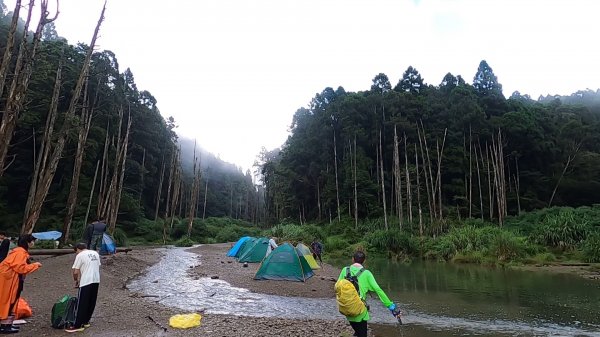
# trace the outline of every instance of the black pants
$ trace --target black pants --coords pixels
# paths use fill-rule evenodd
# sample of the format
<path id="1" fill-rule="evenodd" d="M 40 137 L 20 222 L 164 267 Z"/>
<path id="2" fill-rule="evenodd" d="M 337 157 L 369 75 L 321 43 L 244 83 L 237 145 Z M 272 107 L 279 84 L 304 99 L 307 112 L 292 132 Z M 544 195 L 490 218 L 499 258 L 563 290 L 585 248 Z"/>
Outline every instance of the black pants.
<path id="1" fill-rule="evenodd" d="M 318 259 L 322 264 L 322 261 L 321 254 L 313 253 L 313 257 L 316 261 L 317 257 Z"/>
<path id="2" fill-rule="evenodd" d="M 358 337 L 367 337 L 368 331 L 367 322 L 368 321 L 364 320 L 360 322 L 349 322 L 353 329 L 354 329 L 355 333 L 354 335 Z"/>
<path id="3" fill-rule="evenodd" d="M 76 318 L 74 328 L 81 328 L 85 324 L 89 323 L 95 308 L 98 293 L 99 283 L 93 283 L 79 288 L 78 301 L 76 313 Z"/>

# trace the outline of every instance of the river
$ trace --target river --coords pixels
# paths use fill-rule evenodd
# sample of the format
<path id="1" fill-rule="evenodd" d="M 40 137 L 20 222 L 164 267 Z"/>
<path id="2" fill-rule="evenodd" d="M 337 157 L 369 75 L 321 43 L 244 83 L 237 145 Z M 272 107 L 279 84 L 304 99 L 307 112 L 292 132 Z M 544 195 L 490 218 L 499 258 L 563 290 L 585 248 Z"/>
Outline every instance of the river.
<path id="1" fill-rule="evenodd" d="M 380 285 L 392 299 L 406 309 L 403 326 L 397 325 L 387 310 L 374 298 L 369 300 L 372 310 L 372 327 L 377 337 L 400 336 L 406 337 L 453 336 L 475 335 L 484 336 L 600 336 L 600 282 L 585 280 L 574 276 L 484 268 L 475 266 L 429 263 L 398 264 L 383 260 L 369 260 L 366 265 L 375 275 Z M 197 310 L 206 309 L 208 313 L 297 318 L 339 318 L 334 299 L 291 298 L 253 293 L 245 289 L 232 287 L 226 282 L 207 278 L 193 279 L 187 272 L 191 266 L 199 264 L 196 255 L 181 249 L 168 249 L 161 262 L 149 268 L 146 274 L 128 285 L 131 290 L 158 296 L 160 303 L 186 310 Z M 155 282 L 167 278 L 172 282 Z"/>

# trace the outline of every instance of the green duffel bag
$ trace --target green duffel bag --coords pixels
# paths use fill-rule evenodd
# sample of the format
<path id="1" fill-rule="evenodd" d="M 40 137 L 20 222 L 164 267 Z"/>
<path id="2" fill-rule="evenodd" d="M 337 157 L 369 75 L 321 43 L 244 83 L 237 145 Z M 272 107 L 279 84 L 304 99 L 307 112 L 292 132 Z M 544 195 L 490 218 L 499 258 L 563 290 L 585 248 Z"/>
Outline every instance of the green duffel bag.
<path id="1" fill-rule="evenodd" d="M 59 301 L 54 304 L 52 308 L 51 319 L 51 323 L 52 327 L 58 329 L 62 329 L 67 328 L 75 323 L 77 303 L 77 298 L 69 295 L 64 295 Z"/>

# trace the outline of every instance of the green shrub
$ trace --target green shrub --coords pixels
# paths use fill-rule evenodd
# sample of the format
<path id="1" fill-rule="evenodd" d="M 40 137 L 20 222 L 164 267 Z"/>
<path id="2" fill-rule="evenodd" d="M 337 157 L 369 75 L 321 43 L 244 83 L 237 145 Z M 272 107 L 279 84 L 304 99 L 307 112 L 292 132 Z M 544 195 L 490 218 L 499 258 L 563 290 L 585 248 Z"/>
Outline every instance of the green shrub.
<path id="1" fill-rule="evenodd" d="M 196 244 L 193 240 L 187 237 L 183 237 L 175 242 L 175 246 L 178 247 L 190 247 Z"/>
<path id="2" fill-rule="evenodd" d="M 525 259 L 524 262 L 528 264 L 542 265 L 546 265 L 551 264 L 551 263 L 556 261 L 557 259 L 555 255 L 549 252 L 544 252 L 546 253 L 540 253 L 535 255 L 535 256 Z"/>
<path id="3" fill-rule="evenodd" d="M 552 214 L 545 217 L 540 225 L 535 228 L 531 235 L 532 241 L 546 246 L 558 248 L 564 251 L 573 249 L 585 239 L 589 230 L 588 225 L 587 217 L 575 214 L 574 209 L 562 209 L 556 214 Z"/>
<path id="4" fill-rule="evenodd" d="M 524 256 L 526 251 L 525 244 L 520 238 L 515 236 L 511 233 L 506 231 L 501 231 L 499 235 L 493 238 L 491 244 L 490 253 L 500 261 L 508 261 L 518 259 Z"/>
<path id="5" fill-rule="evenodd" d="M 112 236 L 115 241 L 115 242 L 118 247 L 123 247 L 127 246 L 128 242 L 128 238 L 126 233 L 120 228 L 115 228 L 114 232 Z"/>
<path id="6" fill-rule="evenodd" d="M 600 233 L 596 233 L 589 236 L 585 241 L 583 245 L 583 256 L 586 262 L 596 263 L 600 262 Z"/>

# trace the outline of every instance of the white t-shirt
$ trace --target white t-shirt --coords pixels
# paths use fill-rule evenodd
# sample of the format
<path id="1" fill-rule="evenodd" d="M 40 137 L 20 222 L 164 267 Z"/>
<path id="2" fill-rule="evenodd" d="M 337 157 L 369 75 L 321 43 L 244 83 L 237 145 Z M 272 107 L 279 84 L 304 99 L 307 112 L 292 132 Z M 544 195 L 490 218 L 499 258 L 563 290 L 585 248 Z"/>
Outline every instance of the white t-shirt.
<path id="1" fill-rule="evenodd" d="M 279 246 L 276 244 L 275 240 L 271 238 L 268 243 L 268 247 L 267 249 L 266 256 L 268 256 L 272 251 L 273 250 Z"/>
<path id="2" fill-rule="evenodd" d="M 94 283 L 100 283 L 100 264 L 101 266 L 100 257 L 97 251 L 89 250 L 84 250 L 77 255 L 74 263 L 72 267 L 74 269 L 79 269 L 81 274 L 79 286 L 82 287 Z"/>

